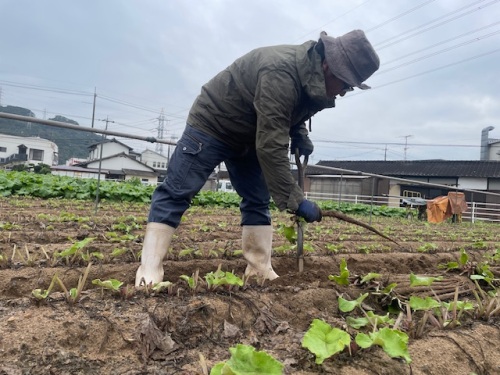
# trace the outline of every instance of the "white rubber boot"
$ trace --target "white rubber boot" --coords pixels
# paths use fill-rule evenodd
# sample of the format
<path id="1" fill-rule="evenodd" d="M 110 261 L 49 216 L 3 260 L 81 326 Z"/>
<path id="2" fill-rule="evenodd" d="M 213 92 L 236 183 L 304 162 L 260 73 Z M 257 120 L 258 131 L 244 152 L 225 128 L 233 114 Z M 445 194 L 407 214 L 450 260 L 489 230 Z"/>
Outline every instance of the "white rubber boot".
<path id="1" fill-rule="evenodd" d="M 150 222 L 147 225 L 143 246 L 141 258 L 141 264 L 138 269 L 136 275 L 135 286 L 139 286 L 152 283 L 155 284 L 163 281 L 164 271 L 162 263 L 170 244 L 175 228 L 165 224 Z"/>
<path id="2" fill-rule="evenodd" d="M 242 240 L 243 254 L 248 263 L 245 273 L 245 277 L 255 276 L 260 280 L 264 279 L 273 280 L 279 277 L 274 271 L 271 264 L 272 241 L 273 229 L 271 225 L 260 225 L 256 226 L 243 226 L 242 233 Z"/>

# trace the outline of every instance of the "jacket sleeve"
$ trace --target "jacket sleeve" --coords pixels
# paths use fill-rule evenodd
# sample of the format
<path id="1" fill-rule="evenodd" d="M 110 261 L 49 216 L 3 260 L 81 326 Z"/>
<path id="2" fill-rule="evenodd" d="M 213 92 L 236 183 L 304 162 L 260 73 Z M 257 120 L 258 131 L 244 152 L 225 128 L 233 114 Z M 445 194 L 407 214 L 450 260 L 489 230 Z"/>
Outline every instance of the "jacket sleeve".
<path id="1" fill-rule="evenodd" d="M 308 136 L 309 132 L 308 131 L 305 123 L 301 123 L 300 125 L 294 126 L 290 128 L 290 137 L 299 137 L 303 138 Z"/>
<path id="2" fill-rule="evenodd" d="M 299 92 L 295 81 L 288 73 L 281 71 L 271 71 L 260 76 L 255 93 L 254 104 L 257 115 L 256 144 L 256 152 L 271 195 L 277 206 L 281 210 L 287 209 L 295 211 L 305 196 L 293 177 L 290 168 L 290 162 L 288 157 L 289 141 L 289 135 L 293 111 L 299 100 Z"/>

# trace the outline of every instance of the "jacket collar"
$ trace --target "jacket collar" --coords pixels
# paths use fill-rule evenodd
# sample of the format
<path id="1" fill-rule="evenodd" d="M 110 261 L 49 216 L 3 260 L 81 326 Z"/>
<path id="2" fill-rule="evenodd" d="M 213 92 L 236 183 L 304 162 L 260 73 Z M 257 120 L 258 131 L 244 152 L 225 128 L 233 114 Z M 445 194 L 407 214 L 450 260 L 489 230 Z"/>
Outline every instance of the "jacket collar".
<path id="1" fill-rule="evenodd" d="M 314 108 L 319 111 L 326 108 L 331 108 L 335 106 L 335 98 L 327 98 L 324 76 L 322 68 L 321 56 L 315 50 L 316 41 L 310 41 L 303 44 L 296 55 L 296 65 L 303 91 L 306 93 Z"/>

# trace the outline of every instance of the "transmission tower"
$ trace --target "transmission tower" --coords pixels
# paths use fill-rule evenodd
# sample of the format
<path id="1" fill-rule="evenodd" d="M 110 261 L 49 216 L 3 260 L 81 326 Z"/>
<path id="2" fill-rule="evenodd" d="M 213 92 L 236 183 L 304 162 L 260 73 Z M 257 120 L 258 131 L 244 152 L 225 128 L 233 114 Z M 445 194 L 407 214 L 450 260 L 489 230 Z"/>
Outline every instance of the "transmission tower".
<path id="1" fill-rule="evenodd" d="M 401 138 L 405 138 L 404 156 L 404 161 L 408 160 L 407 159 L 407 151 L 409 147 L 408 146 L 408 138 L 413 137 L 413 135 L 404 135 L 406 136 L 401 136 Z"/>
<path id="2" fill-rule="evenodd" d="M 157 131 L 157 139 L 164 139 L 165 123 L 165 118 L 163 108 L 158 119 L 159 121 Z M 163 155 L 163 144 L 161 143 L 156 143 L 155 150 L 157 152 L 162 155 Z"/>

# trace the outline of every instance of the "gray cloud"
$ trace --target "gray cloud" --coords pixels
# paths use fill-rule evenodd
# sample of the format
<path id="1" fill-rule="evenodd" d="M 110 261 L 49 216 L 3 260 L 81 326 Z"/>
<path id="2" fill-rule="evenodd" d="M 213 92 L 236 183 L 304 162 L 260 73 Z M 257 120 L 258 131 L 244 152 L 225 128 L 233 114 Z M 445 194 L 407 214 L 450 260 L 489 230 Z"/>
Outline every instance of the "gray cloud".
<path id="1" fill-rule="evenodd" d="M 382 63 L 380 71 L 368 80 L 373 90 L 340 98 L 335 109 L 326 110 L 314 116 L 311 136 L 316 145 L 314 161 L 329 159 L 400 159 L 404 157 L 405 139 L 409 144 L 405 152 L 409 159 L 443 158 L 448 159 L 478 159 L 480 132 L 486 126 L 500 126 L 498 59 L 499 34 L 485 37 L 489 33 L 500 31 L 500 24 L 485 28 L 497 21 L 500 2 L 453 0 L 424 2 L 377 0 L 337 1 L 325 0 L 312 3 L 296 0 L 263 1 L 259 0 L 245 2 L 225 0 L 190 1 L 158 0 L 139 1 L 127 0 L 87 1 L 37 0 L 5 0 L 0 3 L 0 85 L 2 89 L 2 103 L 30 108 L 40 117 L 62 114 L 90 126 L 92 94 L 95 88 L 98 94 L 96 116 L 101 119 L 108 116 L 117 122 L 111 126 L 118 131 L 153 135 L 159 113 L 163 108 L 168 120 L 168 135 L 180 136 L 187 112 L 203 84 L 238 57 L 254 48 L 266 45 L 300 43 L 317 37 L 322 29 L 333 35 L 340 35 L 355 28 L 363 28 L 379 53 Z M 475 42 L 443 52 L 446 48 L 477 37 Z M 152 146 L 131 140 L 131 145 L 139 150 Z M 44 91 L 21 87 L 34 84 Z M 490 134 L 500 138 L 500 127 Z M 437 46 L 432 46 L 448 39 L 452 40 Z M 88 95 L 75 95 L 75 90 Z M 49 88 L 63 89 L 57 93 Z"/>

